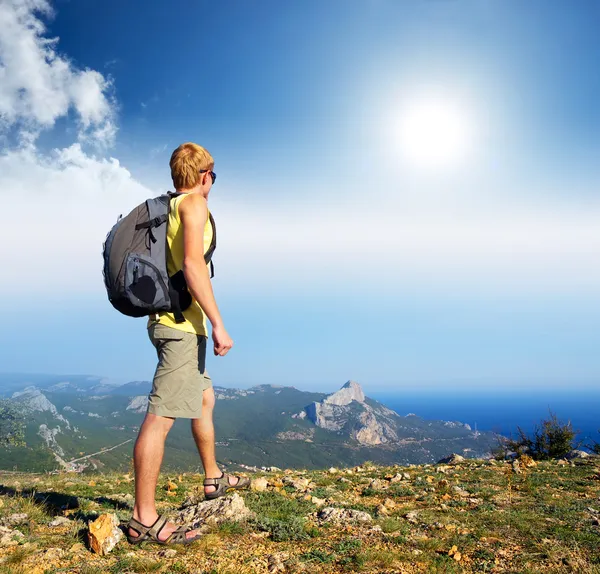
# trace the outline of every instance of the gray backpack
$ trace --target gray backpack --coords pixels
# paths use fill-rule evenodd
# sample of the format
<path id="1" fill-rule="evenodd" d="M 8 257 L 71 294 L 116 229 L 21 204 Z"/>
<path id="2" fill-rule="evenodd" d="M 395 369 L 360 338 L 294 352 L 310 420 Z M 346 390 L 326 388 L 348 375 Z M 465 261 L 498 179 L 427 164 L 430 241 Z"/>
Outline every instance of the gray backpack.
<path id="1" fill-rule="evenodd" d="M 103 274 L 109 300 L 116 309 L 127 316 L 141 317 L 167 311 L 173 313 L 177 323 L 186 321 L 183 312 L 192 304 L 192 297 L 188 290 L 183 271 L 179 270 L 175 275 L 169 276 L 167 269 L 167 227 L 171 199 L 179 194 L 169 192 L 158 197 L 149 199 L 135 208 L 125 217 L 120 217 L 109 233 L 103 246 L 104 267 Z M 207 264 L 211 264 L 211 277 L 215 276 L 212 258 L 216 245 L 216 228 L 214 220 L 210 214 L 213 236 L 212 242 L 204 257 Z"/>

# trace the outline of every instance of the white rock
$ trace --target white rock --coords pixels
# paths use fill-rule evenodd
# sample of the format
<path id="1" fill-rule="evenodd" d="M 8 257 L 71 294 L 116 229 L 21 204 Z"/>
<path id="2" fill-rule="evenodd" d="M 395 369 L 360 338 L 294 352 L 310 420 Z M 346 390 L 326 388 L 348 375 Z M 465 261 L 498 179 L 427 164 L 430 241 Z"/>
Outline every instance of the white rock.
<path id="1" fill-rule="evenodd" d="M 0 547 L 16 546 L 24 539 L 24 535 L 20 531 L 3 526 L 0 526 Z"/>

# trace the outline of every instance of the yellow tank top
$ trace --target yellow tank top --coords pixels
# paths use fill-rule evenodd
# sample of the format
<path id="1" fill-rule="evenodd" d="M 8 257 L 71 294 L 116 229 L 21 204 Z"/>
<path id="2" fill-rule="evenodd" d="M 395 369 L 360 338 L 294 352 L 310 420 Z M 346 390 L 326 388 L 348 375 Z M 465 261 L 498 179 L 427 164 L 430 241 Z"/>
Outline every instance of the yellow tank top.
<path id="1" fill-rule="evenodd" d="M 184 250 L 183 230 L 179 213 L 179 207 L 181 203 L 188 195 L 184 194 L 171 199 L 169 214 L 167 234 L 167 270 L 170 277 L 183 268 Z M 183 312 L 186 321 L 182 323 L 177 323 L 173 314 L 166 312 L 158 314 L 158 323 L 193 334 L 208 336 L 206 316 L 199 304 L 193 299 L 189 308 Z M 213 230 L 208 217 L 204 231 L 204 253 L 208 250 L 212 241 Z M 154 322 L 151 316 L 150 323 Z"/>

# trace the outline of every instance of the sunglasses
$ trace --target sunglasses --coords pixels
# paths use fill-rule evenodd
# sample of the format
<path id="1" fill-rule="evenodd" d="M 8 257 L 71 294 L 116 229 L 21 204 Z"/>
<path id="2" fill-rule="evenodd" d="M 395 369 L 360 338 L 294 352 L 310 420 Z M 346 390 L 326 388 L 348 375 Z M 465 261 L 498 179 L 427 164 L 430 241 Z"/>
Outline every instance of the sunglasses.
<path id="1" fill-rule="evenodd" d="M 211 176 L 212 180 L 212 184 L 214 184 L 216 180 L 217 175 L 214 171 L 208 170 L 200 170 L 199 173 L 202 173 L 209 172 Z"/>

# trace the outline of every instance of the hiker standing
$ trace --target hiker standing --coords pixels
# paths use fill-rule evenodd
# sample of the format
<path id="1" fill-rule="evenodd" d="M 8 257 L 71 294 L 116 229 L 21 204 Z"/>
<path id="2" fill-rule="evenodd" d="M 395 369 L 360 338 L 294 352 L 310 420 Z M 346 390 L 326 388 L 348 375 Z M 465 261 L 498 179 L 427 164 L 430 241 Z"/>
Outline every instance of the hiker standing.
<path id="1" fill-rule="evenodd" d="M 149 336 L 158 354 L 158 362 L 145 418 L 141 426 L 134 450 L 135 486 L 135 504 L 128 530 L 128 541 L 135 543 L 145 540 L 172 543 L 187 543 L 199 538 L 198 531 L 174 526 L 156 512 L 155 493 L 167 435 L 176 418 L 191 418 L 191 429 L 207 476 L 204 482 L 205 496 L 209 499 L 221 496 L 228 490 L 249 487 L 249 479 L 222 473 L 216 462 L 213 417 L 215 398 L 211 380 L 205 368 L 208 335 L 207 320 L 211 323 L 214 355 L 225 356 L 234 344 L 226 330 L 214 297 L 206 255 L 216 244 L 216 230 L 206 202 L 216 178 L 213 157 L 202 147 L 193 143 L 184 143 L 173 152 L 170 162 L 171 174 L 176 193 L 169 196 L 168 216 L 166 236 L 166 258 L 171 294 L 178 301 L 178 310 L 150 314 L 148 325 Z"/>

